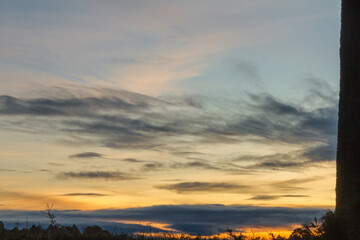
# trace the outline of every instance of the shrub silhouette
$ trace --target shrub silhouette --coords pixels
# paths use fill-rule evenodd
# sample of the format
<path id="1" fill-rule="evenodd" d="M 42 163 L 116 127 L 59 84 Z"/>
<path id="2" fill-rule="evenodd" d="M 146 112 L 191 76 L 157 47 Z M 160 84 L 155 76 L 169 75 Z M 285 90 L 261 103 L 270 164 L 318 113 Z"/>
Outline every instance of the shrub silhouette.
<path id="1" fill-rule="evenodd" d="M 273 233 L 269 233 L 269 240 L 286 240 L 288 239 L 284 237 L 279 235 L 277 236 L 276 237 Z"/>
<path id="2" fill-rule="evenodd" d="M 108 231 L 101 229 L 101 227 L 94 225 L 95 226 L 90 226 L 86 227 L 83 231 L 83 237 L 86 239 L 92 240 L 103 239 L 110 239 L 111 235 Z"/>
<path id="3" fill-rule="evenodd" d="M 37 226 L 33 225 L 28 231 L 28 232 L 27 236 L 29 240 L 34 240 L 41 239 L 43 237 L 44 233 L 44 229 L 39 225 Z"/>
<path id="4" fill-rule="evenodd" d="M 327 211 L 325 215 L 321 218 L 322 222 L 323 235 L 323 239 L 330 240 L 342 240 L 346 239 L 342 224 L 338 219 L 335 214 L 335 213 L 331 211 Z"/>
<path id="5" fill-rule="evenodd" d="M 232 229 L 230 228 L 226 228 L 226 232 L 227 232 L 231 239 L 236 240 L 245 240 L 246 238 L 247 237 L 240 232 L 238 235 L 234 234 Z"/>

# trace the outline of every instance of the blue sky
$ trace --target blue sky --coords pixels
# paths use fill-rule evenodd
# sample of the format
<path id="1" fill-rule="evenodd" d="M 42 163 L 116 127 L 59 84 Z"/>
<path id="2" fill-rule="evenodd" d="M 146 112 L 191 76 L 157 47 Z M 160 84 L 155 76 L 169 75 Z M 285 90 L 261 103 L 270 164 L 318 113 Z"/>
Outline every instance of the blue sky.
<path id="1" fill-rule="evenodd" d="M 1 211 L 14 210 L 11 216 L 24 215 L 24 211 L 36 211 L 53 202 L 59 211 L 74 209 L 81 211 L 104 211 L 108 209 L 147 208 L 161 209 L 167 205 L 177 209 L 186 206 L 213 208 L 218 205 L 224 208 L 247 207 L 254 212 L 284 208 L 290 211 L 303 211 L 310 221 L 314 214 L 334 206 L 335 163 L 339 64 L 340 1 L 331 0 L 303 1 L 288 0 L 152 1 L 63 1 L 59 2 L 39 1 L 0 1 L 0 180 Z M 145 220 L 172 226 L 175 230 L 191 232 L 195 225 L 158 218 Z M 237 221 L 233 227 L 271 226 L 269 220 L 254 219 L 252 223 Z M 275 223 L 285 229 L 306 219 L 286 216 Z M 109 216 L 105 223 L 124 224 L 136 221 L 141 225 L 142 217 L 115 220 Z M 217 233 L 212 222 L 206 231 L 210 234 Z"/>

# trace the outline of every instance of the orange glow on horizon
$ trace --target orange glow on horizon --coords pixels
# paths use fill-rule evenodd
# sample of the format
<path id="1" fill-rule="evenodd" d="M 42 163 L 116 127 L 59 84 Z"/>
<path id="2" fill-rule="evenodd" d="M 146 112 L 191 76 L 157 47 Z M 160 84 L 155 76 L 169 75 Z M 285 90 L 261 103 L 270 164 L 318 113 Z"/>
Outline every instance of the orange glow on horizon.
<path id="1" fill-rule="evenodd" d="M 287 230 L 282 230 L 270 231 L 272 230 L 266 231 L 262 231 L 256 232 L 258 231 L 253 231 L 253 229 L 247 229 L 243 232 L 241 232 L 241 234 L 246 236 L 249 237 L 261 237 L 265 238 L 269 237 L 269 234 L 273 234 L 276 236 L 280 235 L 280 236 L 288 238 L 292 232 L 293 231 Z M 159 237 L 168 236 L 176 238 L 189 238 L 194 239 L 199 237 L 200 236 L 181 233 L 139 233 L 139 234 L 147 236 L 155 236 Z M 202 238 L 212 238 L 225 239 L 229 239 L 230 237 L 228 233 L 225 232 L 213 235 L 201 235 Z M 234 232 L 232 233 L 239 236 L 240 232 Z"/>
<path id="2" fill-rule="evenodd" d="M 152 228 L 157 228 L 162 230 L 172 232 L 176 232 L 176 230 L 169 227 L 170 225 L 171 224 L 157 222 L 147 221 L 126 220 L 107 220 L 101 219 L 102 221 L 109 222 L 121 223 L 128 224 L 136 224 L 145 226 L 149 226 L 149 228 L 154 227 Z"/>
<path id="3" fill-rule="evenodd" d="M 254 227 L 238 228 L 233 230 L 232 234 L 237 235 L 241 234 L 249 237 L 253 236 L 264 237 L 264 238 L 269 237 L 270 232 L 276 236 L 280 235 L 284 237 L 289 237 L 293 230 L 301 226 L 299 223 L 294 225 L 273 227 Z M 158 236 L 171 235 L 171 237 L 179 238 L 183 237 L 194 238 L 192 239 L 199 237 L 196 235 L 187 234 L 183 233 L 179 233 L 176 229 L 172 229 L 168 223 L 164 223 L 148 221 L 124 220 L 110 220 L 98 219 L 106 222 L 111 222 L 129 224 L 136 224 L 160 229 L 164 231 L 170 231 L 167 233 L 160 233 L 150 232 L 146 233 L 142 232 L 137 233 L 148 236 Z M 218 234 L 212 235 L 201 235 L 205 238 L 210 238 L 214 237 L 222 239 L 229 239 L 229 232 L 223 232 Z"/>

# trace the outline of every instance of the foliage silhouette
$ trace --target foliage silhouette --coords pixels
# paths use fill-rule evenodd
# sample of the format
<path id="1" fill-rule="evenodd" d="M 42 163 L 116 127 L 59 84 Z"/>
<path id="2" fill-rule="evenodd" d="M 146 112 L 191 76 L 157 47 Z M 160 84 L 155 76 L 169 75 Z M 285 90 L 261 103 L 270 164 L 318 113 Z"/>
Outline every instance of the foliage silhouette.
<path id="1" fill-rule="evenodd" d="M 56 217 L 53 210 L 53 205 L 55 204 L 50 205 L 47 203 L 46 209 L 41 211 L 39 211 L 49 218 L 50 225 L 59 227 L 59 226 L 56 222 Z"/>

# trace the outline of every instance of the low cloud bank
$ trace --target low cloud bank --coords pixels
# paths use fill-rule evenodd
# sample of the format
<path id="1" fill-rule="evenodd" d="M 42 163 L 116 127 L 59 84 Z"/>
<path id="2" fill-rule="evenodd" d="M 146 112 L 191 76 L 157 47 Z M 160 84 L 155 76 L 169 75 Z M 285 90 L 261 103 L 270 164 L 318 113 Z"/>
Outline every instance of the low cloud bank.
<path id="1" fill-rule="evenodd" d="M 216 234 L 224 231 L 227 227 L 234 228 L 259 227 L 274 227 L 305 223 L 312 220 L 315 216 L 320 217 L 325 211 L 325 209 L 317 208 L 300 208 L 278 207 L 261 207 L 246 205 L 226 205 L 215 204 L 211 205 L 162 205 L 147 207 L 120 209 L 107 209 L 92 211 L 70 210 L 54 210 L 59 223 L 66 225 L 76 224 L 80 226 L 93 225 L 99 225 L 109 230 L 127 232 L 143 232 L 154 231 L 164 231 L 159 228 L 138 224 L 124 224 L 130 221 L 133 223 L 139 221 L 162 223 L 167 224 L 167 228 L 175 229 L 173 230 L 193 234 L 200 233 L 206 235 Z M 32 224 L 46 224 L 47 220 L 39 211 L 0 210 L 1 220 L 9 227 L 13 227 L 14 223 L 19 220 L 25 224 L 26 219 Z"/>

